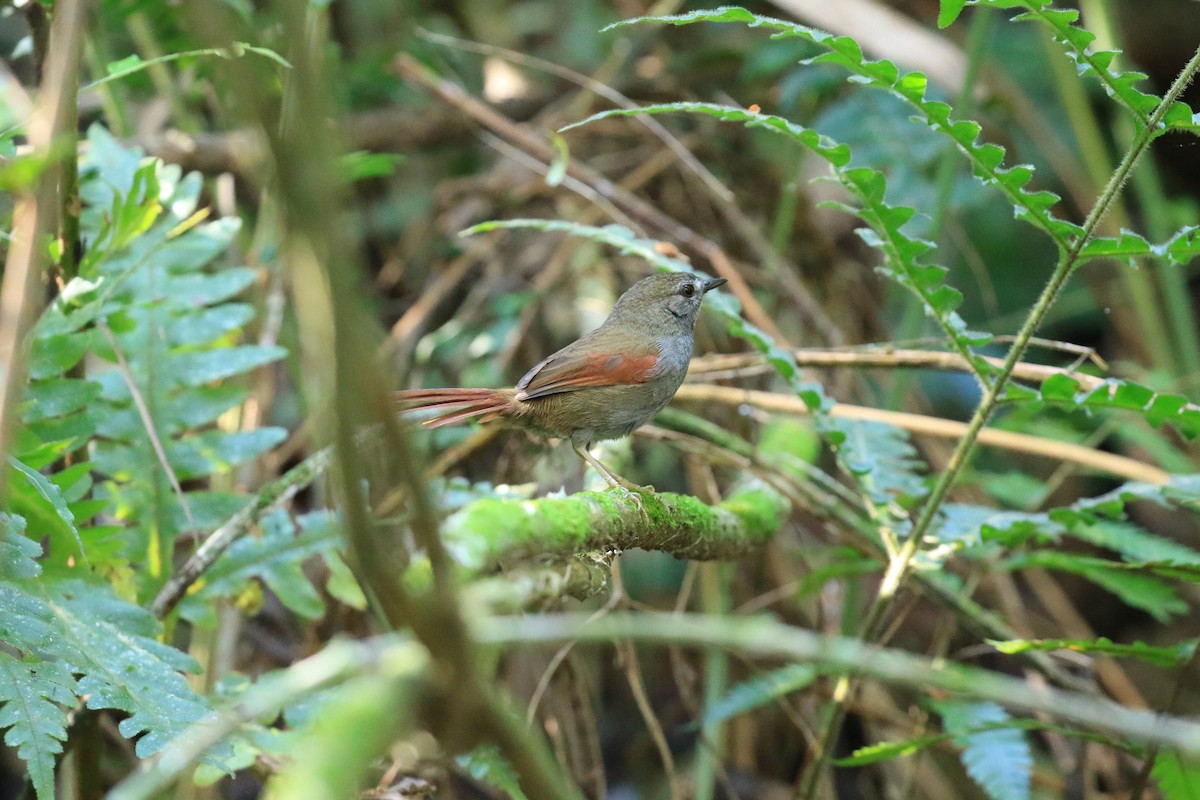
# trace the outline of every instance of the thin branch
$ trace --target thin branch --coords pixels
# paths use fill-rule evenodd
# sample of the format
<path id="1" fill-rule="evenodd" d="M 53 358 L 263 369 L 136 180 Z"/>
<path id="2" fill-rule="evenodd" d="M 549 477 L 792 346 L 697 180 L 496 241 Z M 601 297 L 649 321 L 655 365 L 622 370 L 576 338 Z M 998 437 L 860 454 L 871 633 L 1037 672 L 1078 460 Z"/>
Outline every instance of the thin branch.
<path id="1" fill-rule="evenodd" d="M 170 577 L 150 606 L 150 612 L 160 619 L 171 612 L 189 588 L 225 551 L 233 542 L 252 528 L 264 514 L 290 500 L 314 481 L 332 463 L 332 448 L 325 448 L 313 454 L 275 481 L 259 489 L 252 500 L 209 535 L 183 566 Z"/>
<path id="2" fill-rule="evenodd" d="M 683 800 L 684 796 L 669 744 L 647 695 L 638 660 L 636 650 L 630 640 L 620 638 L 614 644 L 623 664 L 627 681 L 636 704 L 656 749 L 663 767 L 671 800 Z"/>
<path id="3" fill-rule="evenodd" d="M 583 614 L 542 615 L 535 617 L 483 617 L 474 619 L 474 636 L 479 642 L 506 647 L 567 641 L 609 643 L 624 638 L 649 646 L 683 645 L 731 650 L 745 657 L 820 664 L 834 671 L 843 671 L 928 692 L 932 691 L 992 701 L 1021 712 L 1041 713 L 1128 741 L 1155 743 L 1176 749 L 1185 755 L 1200 755 L 1200 723 L 1183 718 L 1128 708 L 1101 697 L 1030 684 L 1007 675 L 955 663 L 935 662 L 901 651 L 869 645 L 855 638 L 826 636 L 764 618 L 729 618 L 667 612 L 616 613 L 583 627 Z"/>
<path id="4" fill-rule="evenodd" d="M 491 55 L 530 68 L 550 73 L 573 83 L 623 108 L 635 108 L 636 104 L 625 95 L 608 85 L 589 76 L 555 63 L 506 48 L 484 43 L 454 37 L 418 28 L 417 34 L 421 39 L 437 44 L 482 55 Z M 704 186 L 716 197 L 724 202 L 731 203 L 735 199 L 733 193 L 696 158 L 676 137 L 654 118 L 639 116 L 638 120 L 664 144 L 686 168 L 696 175 Z"/>
<path id="5" fill-rule="evenodd" d="M 1162 484 L 1170 480 L 1170 474 L 1162 469 L 1124 456 L 1100 451 L 1072 443 L 1057 441 L 1020 433 L 985 428 L 976 432 L 976 437 L 981 444 L 1077 464 L 1132 480 Z M 676 394 L 675 399 L 718 403 L 735 406 L 748 405 L 767 411 L 807 416 L 811 412 L 800 398 L 790 395 L 706 384 L 685 383 Z M 968 424 L 913 413 L 889 411 L 839 403 L 829 410 L 829 416 L 886 423 L 914 433 L 958 440 L 968 432 Z"/>
<path id="6" fill-rule="evenodd" d="M 796 365 L 805 368 L 921 368 L 948 371 L 971 372 L 971 366 L 958 353 L 897 348 L 886 346 L 873 346 L 857 350 L 835 349 L 799 349 L 795 351 Z M 1081 390 L 1088 391 L 1103 387 L 1105 379 L 1067 368 L 1028 362 L 1019 362 L 1014 366 L 1012 378 L 1039 383 L 1054 375 L 1067 375 L 1079 383 Z M 724 372 L 751 368 L 765 363 L 761 355 L 750 353 L 707 355 L 693 359 L 688 375 L 702 376 L 711 372 Z M 979 356 L 980 359 L 998 368 L 1003 367 L 1004 359 Z"/>
<path id="7" fill-rule="evenodd" d="M 182 487 L 166 453 L 148 406 L 142 393 L 136 383 L 130 366 L 115 336 L 107 324 L 102 320 L 98 320 L 96 324 L 107 339 L 117 359 L 120 374 L 130 393 L 134 406 L 160 466 L 163 470 L 180 504 L 190 530 L 195 530 L 195 522 Z"/>
<path id="8" fill-rule="evenodd" d="M 736 270 L 722 249 L 714 242 L 698 234 L 639 198 L 623 190 L 607 178 L 587 166 L 572 161 L 567 167 L 567 174 L 590 186 L 593 190 L 647 228 L 670 238 L 681 248 L 690 249 L 704 256 L 718 275 L 727 279 L 729 289 L 741 301 L 746 318 L 768 333 L 778 342 L 786 341 L 773 321 L 753 295 L 741 274 Z M 404 79 L 428 90 L 523 151 L 546 164 L 554 163 L 557 155 L 552 145 L 541 135 L 526 126 L 516 124 L 491 107 L 469 94 L 460 86 L 433 73 L 407 54 L 401 54 L 395 61 L 395 68 Z"/>

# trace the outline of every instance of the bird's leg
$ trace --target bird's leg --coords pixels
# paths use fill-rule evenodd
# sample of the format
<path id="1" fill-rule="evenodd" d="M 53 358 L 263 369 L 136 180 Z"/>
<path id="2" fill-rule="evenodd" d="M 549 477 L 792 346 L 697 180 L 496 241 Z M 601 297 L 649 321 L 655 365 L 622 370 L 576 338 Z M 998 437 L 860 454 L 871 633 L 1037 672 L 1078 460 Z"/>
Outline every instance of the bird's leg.
<path id="1" fill-rule="evenodd" d="M 587 463 L 593 467 L 610 486 L 615 489 L 621 489 L 632 493 L 639 509 L 642 510 L 640 494 L 647 491 L 651 492 L 655 491 L 653 486 L 640 486 L 629 481 L 618 475 L 589 453 L 586 448 L 572 441 L 575 452 Z"/>

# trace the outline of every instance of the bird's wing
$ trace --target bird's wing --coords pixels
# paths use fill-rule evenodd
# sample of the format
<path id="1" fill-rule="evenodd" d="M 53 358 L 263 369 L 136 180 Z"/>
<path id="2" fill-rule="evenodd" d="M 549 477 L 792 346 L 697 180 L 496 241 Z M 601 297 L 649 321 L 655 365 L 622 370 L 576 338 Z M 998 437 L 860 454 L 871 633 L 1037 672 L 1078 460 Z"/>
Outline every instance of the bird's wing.
<path id="1" fill-rule="evenodd" d="M 635 352 L 611 353 L 597 353 L 571 347 L 565 348 L 539 363 L 523 376 L 516 386 L 518 400 L 528 400 L 583 388 L 645 383 L 653 377 L 660 355 L 657 346 L 651 345 Z"/>

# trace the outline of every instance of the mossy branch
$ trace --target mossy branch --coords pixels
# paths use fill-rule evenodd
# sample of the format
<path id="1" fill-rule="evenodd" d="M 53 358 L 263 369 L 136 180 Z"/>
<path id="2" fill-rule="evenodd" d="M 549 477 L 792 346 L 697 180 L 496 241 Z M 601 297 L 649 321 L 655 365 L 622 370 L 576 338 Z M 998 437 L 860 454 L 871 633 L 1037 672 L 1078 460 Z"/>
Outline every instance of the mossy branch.
<path id="1" fill-rule="evenodd" d="M 481 574 L 503 563 L 548 555 L 572 555 L 583 552 L 638 548 L 664 551 L 681 558 L 696 560 L 721 560 L 738 558 L 771 538 L 789 512 L 789 503 L 780 493 L 760 482 L 743 483 L 728 499 L 712 507 L 690 496 L 667 493 L 646 493 L 625 497 L 613 492 L 584 492 L 565 497 L 529 500 L 483 499 L 471 503 L 447 519 L 442 529 L 446 549 L 467 574 Z"/>

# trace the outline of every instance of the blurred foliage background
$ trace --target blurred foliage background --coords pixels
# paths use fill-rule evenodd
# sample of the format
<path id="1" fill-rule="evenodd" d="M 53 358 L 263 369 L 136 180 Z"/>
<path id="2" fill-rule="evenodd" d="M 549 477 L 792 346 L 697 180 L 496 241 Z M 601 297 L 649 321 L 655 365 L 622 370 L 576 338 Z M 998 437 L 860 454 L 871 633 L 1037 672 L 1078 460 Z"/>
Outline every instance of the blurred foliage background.
<path id="1" fill-rule="evenodd" d="M 393 387 L 509 386 L 540 359 L 602 322 L 616 297 L 651 267 L 586 238 L 520 230 L 458 236 L 481 221 L 533 218 L 627 227 L 710 275 L 737 274 L 743 315 L 790 348 L 847 354 L 939 349 L 940 332 L 917 298 L 876 271 L 880 255 L 855 233 L 861 221 L 837 207 L 849 199 L 822 162 L 784 137 L 699 116 L 613 117 L 562 133 L 558 129 L 615 105 L 705 101 L 762 109 L 850 145 L 854 161 L 886 175 L 888 202 L 918 209 L 904 231 L 934 243 L 970 327 L 1003 337 L 1017 332 L 1056 262 L 1055 246 L 1018 218 L 1002 195 L 971 177 L 971 166 L 897 97 L 854 84 L 811 43 L 734 25 L 602 27 L 634 15 L 690 12 L 698 4 L 633 0 L 398 2 L 345 0 L 294 7 L 229 0 L 212 15 L 234 19 L 239 40 L 265 52 L 197 53 L 218 39 L 203 9 L 142 0 L 105 0 L 85 5 L 76 126 L 84 136 L 81 156 L 114 176 L 130 148 L 199 175 L 193 202 L 242 225 L 212 248 L 217 264 L 249 266 L 239 301 L 254 309 L 227 337 L 258 348 L 232 375 L 246 394 L 225 426 L 259 434 L 235 469 L 182 475 L 182 489 L 252 494 L 335 437 L 314 388 L 325 368 L 305 338 L 332 336 L 298 308 L 316 275 L 293 270 L 284 233 L 301 215 L 277 189 L 300 161 L 338 150 L 326 169 L 347 187 L 334 209 L 325 269 L 350 284 L 364 351 L 354 367 Z M 781 676 L 745 659 L 714 662 L 690 650 L 628 647 L 516 650 L 496 667 L 497 682 L 519 709 L 538 696 L 536 716 L 556 755 L 588 796 L 789 798 L 834 682 L 809 674 Z M 941 30 L 935 1 L 837 3 L 783 0 L 745 4 L 750 10 L 855 37 L 867 54 L 929 75 L 930 90 L 1008 151 L 1007 164 L 1033 164 L 1037 187 L 1058 193 L 1057 216 L 1080 224 L 1138 131 L 1095 82 L 1085 82 L 1042 27 L 977 7 Z M 336 637 L 381 631 L 342 560 L 327 516 L 335 490 L 320 480 L 246 542 L 299 542 L 289 574 L 230 569 L 213 576 L 209 599 L 186 599 L 168 639 L 204 664 L 200 693 L 291 665 Z M 780 621 L 831 634 L 854 634 L 879 581 L 878 564 L 853 552 L 835 522 L 801 507 L 767 546 L 731 565 L 702 565 L 640 550 L 621 555 L 617 589 L 570 608 L 692 609 L 738 616 L 767 611 Z M 1099 262 L 1078 271 L 1049 313 L 1028 361 L 1127 379 L 1195 399 L 1200 372 L 1193 269 L 1149 259 Z M 1135 589 L 1033 566 L 967 580 L 1021 636 L 1174 645 L 1196 638 L 1194 580 L 1182 580 L 1170 602 L 1131 601 Z M 837 797 L 1117 797 L 1137 783 L 1140 766 L 1104 748 L 1045 731 L 1036 737 L 1032 789 L 1017 795 L 979 781 L 945 740 L 909 760 L 834 770 Z M 566 447 L 550 448 L 522 434 L 451 428 L 415 434 L 409 471 L 436 464 L 430 484 L 446 510 L 481 497 L 531 497 L 598 487 Z M 1099 48 L 1123 50 L 1119 68 L 1146 71 L 1145 91 L 1161 94 L 1195 51 L 1200 5 L 1190 0 L 1086 0 L 1077 5 Z M 1127 457 L 1175 473 L 1196 473 L 1196 449 L 1176 432 L 1123 412 L 1035 405 L 1003 407 L 993 427 Z M 954 490 L 959 502 L 1032 514 L 1112 491 L 1123 479 L 1100 468 L 984 446 Z M 1157 138 L 1099 229 L 1106 236 L 1129 227 L 1158 243 L 1200 218 L 1200 142 L 1183 130 Z M 879 363 L 806 370 L 836 402 L 962 421 L 980 403 L 980 385 L 966 372 L 914 369 Z M 716 503 L 740 472 L 664 434 L 684 423 L 663 419 L 662 426 L 603 450 L 633 480 Z M 674 405 L 747 441 L 831 473 L 839 469 L 815 426 L 744 404 L 682 398 Z M 888 645 L 931 656 L 952 655 L 1019 676 L 1023 667 L 976 650 L 980 638 L 938 603 L 914 593 L 889 629 Z M 930 709 L 912 694 L 869 686 L 856 696 L 835 753 L 928 730 Z M 1164 667 L 1132 660 L 1100 682 L 1120 703 L 1194 715 L 1200 708 L 1193 662 Z M 447 759 L 437 746 L 411 743 L 388 763 L 454 797 L 506 797 L 501 766 Z M 12 76 L 34 87 L 53 4 L 5 3 L 0 38 Z M 1131 523 L 1161 538 L 1200 550 L 1200 531 L 1191 512 L 1150 503 L 1129 506 Z M 174 796 L 253 798 L 284 759 L 261 749 L 231 777 Z M 320 55 L 329 114 L 287 88 L 298 29 Z M 75 786 L 63 797 L 95 798 L 129 773 L 131 757 L 107 719 L 92 786 Z M 156 556 L 169 574 L 235 506 L 217 498 Z M 132 557 L 110 575 L 125 597 L 147 605 L 166 578 Z M 697 332 L 697 354 L 749 352 L 721 318 L 705 315 Z M 708 383 L 778 391 L 779 377 L 757 366 L 702 373 Z M 912 457 L 940 473 L 956 442 L 944 436 L 914 436 Z M 664 751 L 690 776 L 694 762 L 716 755 L 713 788 L 664 778 Z M 22 797 L 24 768 L 14 749 L 0 750 L 0 797 Z M 304 125 L 292 151 L 274 147 L 258 120 Z M 1120 548 L 1071 542 L 1080 558 Z M 700 725 L 725 726 L 714 754 Z M 58 273 L 42 290 L 52 298 L 72 275 Z M 1001 337 L 980 352 L 1003 358 L 1008 343 Z M 408 524 L 410 511 L 395 498 L 385 507 Z M 1180 99 L 1200 106 L 1195 84 Z"/>

